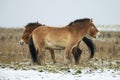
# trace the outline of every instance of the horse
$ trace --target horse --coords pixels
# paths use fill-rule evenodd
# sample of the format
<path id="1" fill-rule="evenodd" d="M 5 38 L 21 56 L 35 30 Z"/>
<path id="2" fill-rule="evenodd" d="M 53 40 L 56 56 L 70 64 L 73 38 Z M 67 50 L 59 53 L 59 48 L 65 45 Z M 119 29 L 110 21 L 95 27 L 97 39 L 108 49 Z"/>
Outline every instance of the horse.
<path id="1" fill-rule="evenodd" d="M 44 54 L 46 49 L 50 49 L 55 50 L 65 49 L 65 54 L 67 62 L 68 63 L 72 63 L 72 59 L 71 54 L 74 47 L 77 47 L 78 49 L 78 45 L 81 41 L 85 35 L 88 35 L 94 38 L 96 38 L 98 33 L 99 33 L 99 31 L 93 23 L 92 19 L 86 18 L 82 19 L 78 19 L 74 21 L 67 25 L 60 28 L 59 26 L 59 28 L 54 26 L 55 27 L 49 26 L 43 26 L 39 27 L 34 30 L 33 31 L 31 34 L 29 41 L 29 47 L 32 57 L 32 58 L 36 59 L 36 62 L 41 65 L 44 64 Z"/>
<path id="2" fill-rule="evenodd" d="M 28 44 L 30 35 L 31 35 L 32 31 L 38 27 L 42 26 L 46 26 L 37 22 L 34 23 L 28 23 L 25 27 L 24 32 L 23 30 L 23 34 L 20 40 L 20 43 L 21 45 Z M 93 40 L 88 39 L 90 38 L 85 37 L 82 39 L 88 47 L 90 51 L 91 54 L 90 59 L 93 58 L 94 54 L 94 45 L 92 41 Z M 76 60 L 75 61 L 76 64 L 79 64 L 79 60 L 82 52 L 78 47 L 74 47 L 72 51 L 73 55 L 74 56 Z M 57 63 L 56 62 L 54 52 L 54 50 L 50 49 L 48 49 L 48 50 L 51 55 L 52 61 L 53 59 L 53 64 Z M 36 57 L 35 59 L 36 55 L 37 54 L 31 54 L 32 56 L 33 62 L 37 62 Z M 30 50 L 34 52 L 31 53 L 33 53 L 36 51 L 34 49 Z M 79 44 L 78 45 L 79 47 Z"/>

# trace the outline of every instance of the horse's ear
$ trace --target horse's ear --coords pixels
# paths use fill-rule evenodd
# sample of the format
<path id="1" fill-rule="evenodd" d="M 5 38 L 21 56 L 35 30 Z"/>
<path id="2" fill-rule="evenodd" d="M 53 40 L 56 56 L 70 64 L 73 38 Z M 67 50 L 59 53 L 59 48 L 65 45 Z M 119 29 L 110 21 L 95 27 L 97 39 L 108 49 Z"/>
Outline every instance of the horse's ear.
<path id="1" fill-rule="evenodd" d="M 38 24 L 39 24 L 38 20 L 37 23 Z"/>
<path id="2" fill-rule="evenodd" d="M 93 19 L 91 17 L 90 22 L 93 22 Z"/>

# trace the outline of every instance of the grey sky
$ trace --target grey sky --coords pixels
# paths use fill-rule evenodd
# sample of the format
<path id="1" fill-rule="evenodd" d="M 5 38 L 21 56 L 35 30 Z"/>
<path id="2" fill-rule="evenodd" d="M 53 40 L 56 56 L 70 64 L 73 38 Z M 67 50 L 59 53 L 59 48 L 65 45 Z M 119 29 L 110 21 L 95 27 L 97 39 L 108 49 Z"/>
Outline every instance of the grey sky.
<path id="1" fill-rule="evenodd" d="M 39 21 L 39 22 L 47 25 L 58 26 L 62 26 L 66 25 L 70 22 L 76 20 L 74 19 L 84 18 L 86 17 L 93 18 L 94 23 L 97 25 L 102 25 L 102 24 L 106 25 L 110 24 L 108 25 L 120 24 L 120 0 L 0 0 L 0 26 L 5 27 L 3 26 L 10 27 L 23 27 L 23 25 L 25 25 L 30 22 L 34 22 Z"/>

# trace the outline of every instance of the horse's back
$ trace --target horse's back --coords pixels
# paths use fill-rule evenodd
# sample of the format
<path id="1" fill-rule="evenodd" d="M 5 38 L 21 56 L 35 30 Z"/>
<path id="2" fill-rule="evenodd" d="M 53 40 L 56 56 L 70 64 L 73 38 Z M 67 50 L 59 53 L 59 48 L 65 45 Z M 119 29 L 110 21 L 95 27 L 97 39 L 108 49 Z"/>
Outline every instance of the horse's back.
<path id="1" fill-rule="evenodd" d="M 40 35 L 38 36 L 43 35 L 43 36 L 50 35 L 52 38 L 52 36 L 56 37 L 60 37 L 63 36 L 64 37 L 67 33 L 67 37 L 69 33 L 68 29 L 67 29 L 63 27 L 61 28 L 48 26 L 42 26 L 37 28 L 33 31 L 33 33 L 31 34 L 36 35 Z"/>

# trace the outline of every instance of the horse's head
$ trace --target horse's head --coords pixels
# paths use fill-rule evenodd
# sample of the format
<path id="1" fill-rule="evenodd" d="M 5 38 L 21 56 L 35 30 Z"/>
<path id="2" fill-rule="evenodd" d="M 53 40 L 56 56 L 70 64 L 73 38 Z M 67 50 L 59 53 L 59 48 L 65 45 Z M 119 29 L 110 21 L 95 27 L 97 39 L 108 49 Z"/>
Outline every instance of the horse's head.
<path id="1" fill-rule="evenodd" d="M 76 25 L 78 27 L 75 29 L 80 30 L 85 33 L 87 32 L 87 35 L 91 35 L 89 36 L 96 38 L 99 32 L 93 23 L 92 19 L 86 18 L 82 18 L 84 19 L 78 19 L 70 23 L 68 26 L 74 26 L 74 29 Z"/>
<path id="2" fill-rule="evenodd" d="M 34 29 L 40 26 L 42 26 L 42 24 L 39 24 L 38 22 L 36 23 L 30 23 L 26 25 L 24 30 L 23 33 L 22 37 L 21 38 L 20 43 L 21 45 L 26 44 L 28 44 L 29 38 L 29 37 Z"/>
<path id="3" fill-rule="evenodd" d="M 101 33 L 99 31 L 93 23 L 92 19 L 91 18 L 88 22 L 88 25 L 90 28 L 88 32 L 89 35 L 94 38 L 99 37 L 97 36 Z"/>

